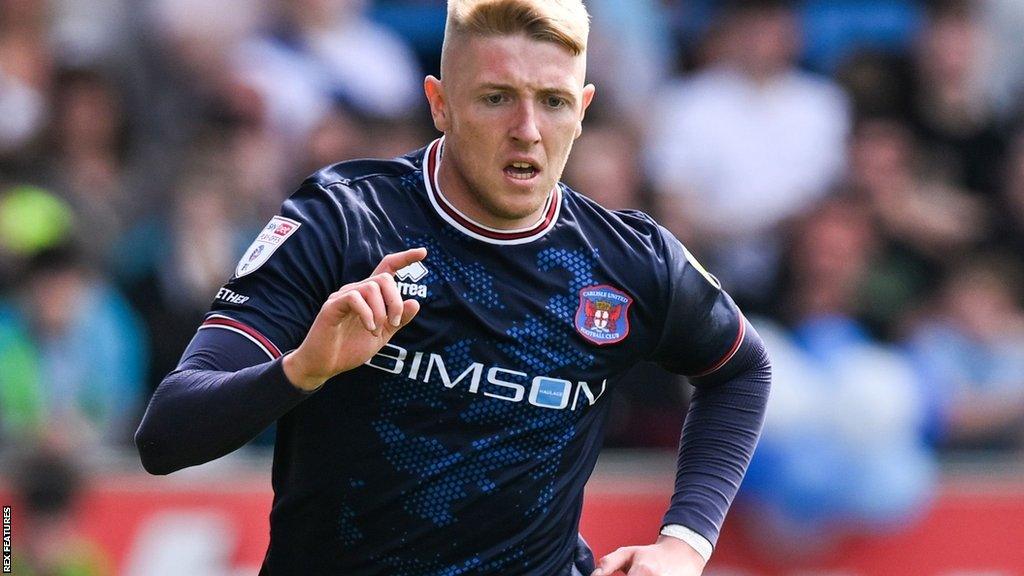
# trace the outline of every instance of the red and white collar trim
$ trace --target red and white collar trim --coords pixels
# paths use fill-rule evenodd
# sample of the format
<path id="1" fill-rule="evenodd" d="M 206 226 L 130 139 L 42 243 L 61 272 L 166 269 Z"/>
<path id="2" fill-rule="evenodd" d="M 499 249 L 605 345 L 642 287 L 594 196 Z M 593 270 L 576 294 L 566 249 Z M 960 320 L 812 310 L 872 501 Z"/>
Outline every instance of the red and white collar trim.
<path id="1" fill-rule="evenodd" d="M 561 189 L 556 185 L 549 196 L 540 219 L 534 224 L 524 228 L 512 230 L 505 230 L 489 227 L 475 221 L 453 206 L 441 193 L 438 176 L 441 163 L 441 155 L 444 138 L 440 137 L 427 147 L 423 161 L 423 177 L 431 204 L 444 220 L 460 231 L 476 239 L 493 244 L 510 245 L 527 243 L 541 237 L 556 224 L 561 206 Z"/>

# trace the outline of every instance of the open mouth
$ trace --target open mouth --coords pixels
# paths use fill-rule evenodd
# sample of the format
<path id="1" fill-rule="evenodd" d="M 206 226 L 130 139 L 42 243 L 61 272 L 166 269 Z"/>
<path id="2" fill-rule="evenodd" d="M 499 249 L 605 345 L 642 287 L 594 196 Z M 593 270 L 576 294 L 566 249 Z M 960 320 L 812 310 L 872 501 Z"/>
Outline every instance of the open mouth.
<path id="1" fill-rule="evenodd" d="M 538 174 L 539 170 L 531 164 L 527 162 L 514 162 L 504 168 L 504 172 L 511 178 L 515 180 L 529 180 L 533 178 Z"/>

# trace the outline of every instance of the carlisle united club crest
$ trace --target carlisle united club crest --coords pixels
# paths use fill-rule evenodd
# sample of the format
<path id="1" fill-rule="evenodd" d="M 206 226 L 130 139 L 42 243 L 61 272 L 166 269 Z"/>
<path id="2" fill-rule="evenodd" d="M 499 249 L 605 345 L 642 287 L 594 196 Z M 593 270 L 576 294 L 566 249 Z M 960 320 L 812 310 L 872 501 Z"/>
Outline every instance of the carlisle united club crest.
<path id="1" fill-rule="evenodd" d="M 633 299 L 623 291 L 608 285 L 596 285 L 581 289 L 579 293 L 580 298 L 574 321 L 576 330 L 586 339 L 598 345 L 612 344 L 621 341 L 628 335 L 629 327 L 628 311 Z"/>

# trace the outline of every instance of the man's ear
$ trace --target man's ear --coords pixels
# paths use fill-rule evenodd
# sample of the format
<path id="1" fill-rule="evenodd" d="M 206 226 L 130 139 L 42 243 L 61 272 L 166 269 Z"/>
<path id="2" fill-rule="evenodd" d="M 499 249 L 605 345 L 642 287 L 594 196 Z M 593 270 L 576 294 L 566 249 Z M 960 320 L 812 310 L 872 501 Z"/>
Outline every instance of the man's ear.
<path id="1" fill-rule="evenodd" d="M 596 88 L 593 84 L 589 84 L 584 87 L 582 94 L 582 105 L 579 118 L 577 124 L 574 138 L 579 138 L 582 133 L 582 122 L 585 116 L 586 111 L 592 102 L 596 92 Z"/>
<path id="2" fill-rule="evenodd" d="M 437 130 L 441 132 L 446 132 L 449 126 L 449 120 L 446 97 L 444 91 L 444 87 L 441 80 L 429 74 L 424 81 L 424 90 L 429 104 L 433 122 Z"/>

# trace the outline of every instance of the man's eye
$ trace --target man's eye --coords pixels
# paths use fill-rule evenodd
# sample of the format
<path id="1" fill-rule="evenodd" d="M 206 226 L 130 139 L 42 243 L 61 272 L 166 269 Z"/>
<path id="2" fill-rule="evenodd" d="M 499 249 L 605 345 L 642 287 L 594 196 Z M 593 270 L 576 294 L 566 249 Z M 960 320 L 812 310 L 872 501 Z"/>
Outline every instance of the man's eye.
<path id="1" fill-rule="evenodd" d="M 567 105 L 567 101 L 563 98 L 555 96 L 549 96 L 546 100 L 546 104 L 551 108 L 560 108 Z"/>
<path id="2" fill-rule="evenodd" d="M 487 103 L 495 105 L 500 104 L 505 101 L 505 96 L 502 94 L 491 94 L 484 97 Z"/>

